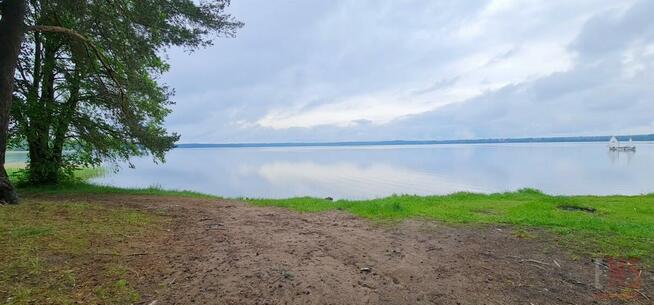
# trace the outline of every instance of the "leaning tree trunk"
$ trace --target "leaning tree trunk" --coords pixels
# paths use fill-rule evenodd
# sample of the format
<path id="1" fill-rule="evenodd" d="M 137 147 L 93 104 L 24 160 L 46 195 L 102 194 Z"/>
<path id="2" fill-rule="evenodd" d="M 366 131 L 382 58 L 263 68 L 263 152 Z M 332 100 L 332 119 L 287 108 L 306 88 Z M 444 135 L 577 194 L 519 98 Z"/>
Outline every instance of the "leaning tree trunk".
<path id="1" fill-rule="evenodd" d="M 25 0 L 3 0 L 0 4 L 0 9 L 2 13 L 2 19 L 0 19 L 0 201 L 12 204 L 18 202 L 18 198 L 14 187 L 10 182 L 6 171 L 4 167 L 8 136 L 8 130 L 10 118 L 10 112 L 13 95 L 14 75 L 19 54 L 21 43 L 24 33 L 24 20 L 26 5 Z"/>

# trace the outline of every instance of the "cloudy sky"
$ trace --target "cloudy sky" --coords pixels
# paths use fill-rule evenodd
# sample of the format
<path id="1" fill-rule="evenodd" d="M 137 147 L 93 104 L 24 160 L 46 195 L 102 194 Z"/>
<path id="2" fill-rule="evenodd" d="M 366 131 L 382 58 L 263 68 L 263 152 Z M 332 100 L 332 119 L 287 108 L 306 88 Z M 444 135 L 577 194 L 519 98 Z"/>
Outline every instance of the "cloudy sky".
<path id="1" fill-rule="evenodd" d="M 275 1 L 233 0 L 229 12 L 246 24 L 234 39 L 217 39 L 214 46 L 189 54 L 175 48 L 168 53 L 172 68 L 163 80 L 176 90 L 174 111 L 166 123 L 169 128 L 182 134 L 182 143 L 200 142 L 209 143 L 417 139 L 430 139 L 654 133 L 654 1 L 650 0 L 483 0 L 452 1 L 446 0 L 343 0 L 325 1 L 281 0 Z"/>

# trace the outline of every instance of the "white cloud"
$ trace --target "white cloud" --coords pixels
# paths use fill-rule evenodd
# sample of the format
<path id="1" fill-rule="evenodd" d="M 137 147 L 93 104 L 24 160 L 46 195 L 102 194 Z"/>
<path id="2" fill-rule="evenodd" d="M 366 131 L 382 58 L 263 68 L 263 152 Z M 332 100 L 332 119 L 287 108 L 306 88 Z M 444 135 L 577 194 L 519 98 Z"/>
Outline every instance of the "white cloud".
<path id="1" fill-rule="evenodd" d="M 180 131 L 184 142 L 310 141 L 415 138 L 449 138 L 486 136 L 588 134 L 617 130 L 651 130 L 651 120 L 640 119 L 653 90 L 643 84 L 654 78 L 654 32 L 650 15 L 652 1 L 579 0 L 575 1 L 504 0 L 486 1 L 435 1 L 345 0 L 317 2 L 240 0 L 233 2 L 233 13 L 247 24 L 234 40 L 218 40 L 215 47 L 191 54 L 171 53 L 172 71 L 166 78 L 177 91 L 175 111 L 167 123 L 171 129 Z M 611 116 L 639 118 L 631 120 L 614 120 L 608 127 L 604 120 Z"/>
<path id="2" fill-rule="evenodd" d="M 444 64 L 442 69 L 434 71 L 430 79 L 452 77 L 453 74 L 457 79 L 451 85 L 419 95 L 412 94 L 417 88 L 431 85 L 419 79 L 390 85 L 393 89 L 360 96 L 348 96 L 310 107 L 301 106 L 294 109 L 288 105 L 282 105 L 278 109 L 274 109 L 256 122 L 259 126 L 280 129 L 298 127 L 312 127 L 324 125 L 347 126 L 353 125 L 360 120 L 370 121 L 374 124 L 384 124 L 396 119 L 433 110 L 446 105 L 467 100 L 488 92 L 510 85 L 564 71 L 570 68 L 572 59 L 565 46 L 569 41 L 559 43 L 536 42 L 520 47 L 502 45 L 468 55 L 450 64 Z"/>

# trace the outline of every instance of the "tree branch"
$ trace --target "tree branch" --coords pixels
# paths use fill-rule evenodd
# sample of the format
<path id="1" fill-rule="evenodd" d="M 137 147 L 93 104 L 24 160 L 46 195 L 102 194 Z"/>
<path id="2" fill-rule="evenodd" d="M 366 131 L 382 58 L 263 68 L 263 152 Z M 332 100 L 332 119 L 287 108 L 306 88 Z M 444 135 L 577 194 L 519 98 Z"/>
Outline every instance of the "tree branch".
<path id="1" fill-rule="evenodd" d="M 33 26 L 28 26 L 26 30 L 34 32 L 40 32 L 61 33 L 72 37 L 83 42 L 83 43 L 91 48 L 94 54 L 99 60 L 109 76 L 116 84 L 120 92 L 121 97 L 124 101 L 125 95 L 122 85 L 118 80 L 115 72 L 110 66 L 107 62 L 104 56 L 98 47 L 92 42 L 87 38 L 81 34 L 71 29 L 63 27 L 57 26 L 35 25 Z"/>

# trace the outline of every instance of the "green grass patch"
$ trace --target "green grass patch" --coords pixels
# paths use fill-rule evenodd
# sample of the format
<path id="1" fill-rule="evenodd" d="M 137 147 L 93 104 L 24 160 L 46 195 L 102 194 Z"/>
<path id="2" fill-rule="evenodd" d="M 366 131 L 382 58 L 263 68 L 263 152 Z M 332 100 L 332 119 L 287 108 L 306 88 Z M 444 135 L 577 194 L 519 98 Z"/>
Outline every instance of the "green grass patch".
<path id="1" fill-rule="evenodd" d="M 526 189 L 515 192 L 490 194 L 458 193 L 441 196 L 414 196 L 406 195 L 359 201 L 345 200 L 332 201 L 314 198 L 266 199 L 244 199 L 254 205 L 283 207 L 303 212 L 319 212 L 333 210 L 344 210 L 358 216 L 376 220 L 400 220 L 410 218 L 429 219 L 453 223 L 498 224 L 507 224 L 517 227 L 519 237 L 532 237 L 526 230 L 533 228 L 541 228 L 557 234 L 566 246 L 582 253 L 600 256 L 631 257 L 640 258 L 649 265 L 654 264 L 654 195 L 628 196 L 550 196 L 533 189 Z"/>
<path id="2" fill-rule="evenodd" d="M 105 168 L 99 167 L 89 167 L 87 168 L 78 168 L 74 170 L 75 177 L 82 181 L 85 181 L 89 179 L 101 176 L 105 173 Z M 24 164 L 13 164 L 15 165 L 6 166 L 5 168 L 9 177 L 13 180 L 17 180 L 20 172 L 24 170 Z"/>
<path id="3" fill-rule="evenodd" d="M 100 253 L 116 253 L 121 251 L 120 245 L 125 242 L 134 238 L 144 238 L 162 228 L 167 219 L 163 216 L 142 212 L 134 209 L 116 206 L 107 206 L 82 202 L 47 202 L 34 199 L 25 199 L 18 205 L 0 207 L 0 280 L 0 304 L 132 304 L 139 300 L 139 296 L 130 286 L 125 274 L 114 271 L 125 268 L 118 256 L 102 256 L 103 260 L 98 260 Z M 93 266 L 91 271 L 87 266 Z"/>
<path id="4" fill-rule="evenodd" d="M 89 194 L 113 194 L 136 195 L 165 196 L 180 196 L 193 198 L 212 199 L 217 199 L 222 197 L 197 192 L 180 190 L 167 190 L 157 186 L 153 186 L 145 188 L 124 188 L 102 185 L 91 184 L 87 182 L 82 181 L 80 182 L 68 183 L 57 185 L 35 186 L 23 186 L 18 188 L 19 194 L 30 194 L 53 195 L 78 194 L 82 193 Z"/>
<path id="5" fill-rule="evenodd" d="M 157 186 L 152 186 L 145 188 L 123 188 L 89 183 L 88 180 L 104 175 L 107 169 L 100 167 L 95 167 L 91 168 L 81 168 L 75 169 L 74 175 L 76 181 L 70 181 L 55 185 L 33 186 L 22 184 L 18 184 L 18 188 L 19 194 L 49 194 L 53 195 L 60 194 L 75 194 L 83 193 L 106 194 L 148 195 L 169 196 L 179 196 L 210 199 L 215 199 L 220 197 L 191 191 L 181 190 L 167 190 Z M 18 181 L 23 166 L 14 166 L 6 169 L 10 178 L 14 183 Z"/>
<path id="6" fill-rule="evenodd" d="M 99 177 L 105 174 L 106 169 L 102 167 L 84 167 L 80 168 L 73 169 L 73 176 L 69 178 L 63 179 L 66 180 L 60 183 L 64 184 L 72 184 L 85 182 L 93 178 Z M 28 185 L 27 180 L 27 172 L 25 168 L 25 163 L 19 164 L 10 164 L 9 166 L 5 166 L 5 169 L 9 177 L 13 184 L 19 187 L 23 187 Z"/>

